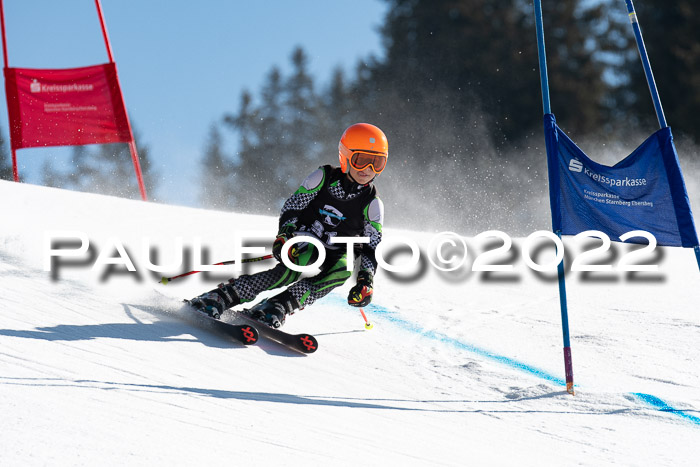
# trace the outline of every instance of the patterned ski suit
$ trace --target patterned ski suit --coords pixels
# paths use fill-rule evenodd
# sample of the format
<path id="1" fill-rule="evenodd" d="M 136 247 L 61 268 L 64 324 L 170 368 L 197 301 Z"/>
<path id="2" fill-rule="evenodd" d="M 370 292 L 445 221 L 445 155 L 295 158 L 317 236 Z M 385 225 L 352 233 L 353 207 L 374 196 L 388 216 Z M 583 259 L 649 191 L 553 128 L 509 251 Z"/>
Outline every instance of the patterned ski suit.
<path id="1" fill-rule="evenodd" d="M 326 258 L 316 276 L 300 279 L 301 273 L 293 271 L 281 263 L 269 270 L 250 275 L 243 275 L 231 282 L 243 303 L 252 301 L 260 292 L 286 286 L 303 309 L 345 282 L 352 274 L 347 268 L 347 244 L 330 244 L 330 237 L 369 237 L 369 243 L 356 245 L 355 258 L 359 257 L 360 269 L 368 270 L 374 275 L 377 265 L 375 250 L 381 240 L 384 208 L 372 183 L 363 186 L 351 181 L 339 168 L 328 165 L 319 168 L 307 177 L 297 191 L 282 206 L 279 227 L 291 224 L 295 226 L 296 235 L 313 235 L 326 246 Z M 318 258 L 317 254 L 307 254 L 301 266 L 313 263 Z M 311 252 L 314 245 L 309 244 Z"/>

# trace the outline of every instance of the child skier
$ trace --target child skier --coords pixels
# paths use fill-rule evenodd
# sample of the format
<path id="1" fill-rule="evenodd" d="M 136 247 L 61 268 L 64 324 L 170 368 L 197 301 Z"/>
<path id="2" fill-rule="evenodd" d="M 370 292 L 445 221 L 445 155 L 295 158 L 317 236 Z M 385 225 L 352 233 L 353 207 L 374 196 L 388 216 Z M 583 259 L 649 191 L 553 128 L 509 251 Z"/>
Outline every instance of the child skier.
<path id="1" fill-rule="evenodd" d="M 349 292 L 347 303 L 358 308 L 370 304 L 373 293 L 373 279 L 377 265 L 375 251 L 382 238 L 383 205 L 372 182 L 385 169 L 388 158 L 388 143 L 385 135 L 377 126 L 359 122 L 347 128 L 340 139 L 339 148 L 340 167 L 324 166 L 311 173 L 297 190 L 283 205 L 279 221 L 279 231 L 272 247 L 273 256 L 280 262 L 274 268 L 259 273 L 232 278 L 211 291 L 190 300 L 190 304 L 218 319 L 225 309 L 254 300 L 260 292 L 290 285 L 285 291 L 263 301 L 245 312 L 252 317 L 276 328 L 284 324 L 286 315 L 311 304 L 345 282 L 352 274 L 347 269 L 346 244 L 329 242 L 334 237 L 368 237 L 370 242 L 358 245 L 360 265 L 356 283 Z M 282 246 L 291 238 L 300 235 L 313 236 L 324 244 L 327 255 L 316 276 L 299 280 L 301 274 L 286 267 L 281 258 Z M 305 266 L 316 261 L 319 252 L 311 242 L 298 242 L 288 249 L 289 260 L 294 264 Z"/>

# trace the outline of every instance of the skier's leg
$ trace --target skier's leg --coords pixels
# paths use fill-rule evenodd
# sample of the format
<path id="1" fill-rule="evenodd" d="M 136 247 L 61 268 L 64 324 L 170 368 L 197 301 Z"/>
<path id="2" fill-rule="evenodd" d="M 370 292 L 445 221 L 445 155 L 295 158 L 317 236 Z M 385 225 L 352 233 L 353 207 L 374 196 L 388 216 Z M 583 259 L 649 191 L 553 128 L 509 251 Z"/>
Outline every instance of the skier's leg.
<path id="1" fill-rule="evenodd" d="M 281 263 L 269 270 L 250 275 L 243 275 L 237 278 L 229 280 L 229 282 L 235 290 L 240 299 L 239 303 L 246 303 L 254 300 L 258 294 L 264 291 L 271 290 L 289 285 L 298 280 L 301 273 L 291 270 Z"/>
<path id="2" fill-rule="evenodd" d="M 216 288 L 189 301 L 191 305 L 200 308 L 215 318 L 219 318 L 223 311 L 234 306 L 254 300 L 260 292 L 286 286 L 298 280 L 300 273 L 291 270 L 279 263 L 275 268 L 250 275 L 244 275 L 221 284 Z"/>
<path id="3" fill-rule="evenodd" d="M 342 285 L 352 274 L 347 268 L 347 259 L 345 253 L 329 252 L 325 262 L 320 273 L 310 278 L 305 278 L 289 287 L 286 291 L 297 300 L 300 309 L 312 304 L 317 300 L 328 294 L 332 290 L 337 287 Z"/>
<path id="4" fill-rule="evenodd" d="M 313 277 L 297 282 L 283 292 L 264 301 L 247 311 L 250 316 L 277 328 L 283 324 L 287 315 L 306 305 L 327 294 L 331 290 L 345 282 L 351 274 L 347 269 L 346 255 L 338 250 L 328 251 L 320 273 Z M 318 256 L 312 244 L 305 244 L 296 260 L 297 264 L 306 265 L 313 263 Z"/>
<path id="5" fill-rule="evenodd" d="M 226 283 L 219 284 L 216 288 L 189 301 L 192 305 L 202 309 L 215 318 L 219 318 L 223 311 L 234 306 L 254 300 L 260 292 L 287 286 L 297 281 L 302 273 L 287 268 L 284 264 L 280 263 L 272 269 L 249 275 L 243 275 L 237 278 L 232 278 Z M 289 257 L 296 265 L 305 266 L 311 264 L 318 258 L 318 252 L 312 243 L 301 242 L 294 245 Z M 282 296 L 277 304 L 284 303 L 285 313 L 280 312 L 280 320 L 284 323 L 284 315 L 295 310 L 299 306 L 293 298 L 290 302 L 286 296 Z"/>

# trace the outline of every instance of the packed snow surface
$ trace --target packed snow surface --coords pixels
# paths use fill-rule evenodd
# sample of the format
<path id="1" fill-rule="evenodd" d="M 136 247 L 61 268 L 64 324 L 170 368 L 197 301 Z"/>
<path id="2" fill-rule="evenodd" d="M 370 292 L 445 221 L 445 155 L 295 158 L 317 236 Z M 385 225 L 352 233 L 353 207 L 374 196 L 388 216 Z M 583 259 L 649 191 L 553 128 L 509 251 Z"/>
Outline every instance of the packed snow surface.
<path id="1" fill-rule="evenodd" d="M 492 237 L 490 247 L 467 237 L 470 253 L 464 265 L 455 271 L 439 271 L 428 259 L 433 232 L 410 232 L 391 229 L 393 213 L 387 212 L 386 242 L 408 237 L 419 244 L 420 261 L 412 271 L 397 274 L 380 269 L 375 280 L 375 301 L 365 309 L 374 329 L 365 330 L 360 312 L 344 303 L 351 282 L 286 320 L 285 331 L 314 333 L 320 349 L 307 357 L 265 340 L 248 348 L 189 320 L 180 303 L 237 273 L 232 270 L 198 274 L 163 285 L 157 279 L 192 269 L 200 254 L 202 265 L 231 259 L 237 234 L 259 232 L 249 246 L 268 247 L 276 230 L 276 218 L 175 207 L 0 181 L 2 222 L 0 226 L 0 465 L 358 465 L 698 465 L 700 461 L 700 274 L 691 249 L 658 248 L 640 261 L 659 265 L 656 272 L 567 273 L 567 288 L 576 395 L 565 392 L 559 295 L 555 272 L 536 273 L 522 260 L 522 238 L 494 263 L 515 265 L 512 271 L 487 273 L 470 271 L 478 252 L 498 247 L 503 242 Z M 634 247 L 619 244 L 596 261 L 614 265 Z M 410 252 L 405 247 L 385 256 L 390 264 L 409 264 Z M 244 270 L 250 273 L 273 266 L 268 260 Z M 78 255 L 51 259 L 51 248 Z M 183 249 L 183 265 L 161 273 L 149 269 L 179 265 Z M 577 251 L 572 239 L 567 239 L 567 256 Z M 543 248 L 538 261 L 545 263 L 550 250 Z"/>

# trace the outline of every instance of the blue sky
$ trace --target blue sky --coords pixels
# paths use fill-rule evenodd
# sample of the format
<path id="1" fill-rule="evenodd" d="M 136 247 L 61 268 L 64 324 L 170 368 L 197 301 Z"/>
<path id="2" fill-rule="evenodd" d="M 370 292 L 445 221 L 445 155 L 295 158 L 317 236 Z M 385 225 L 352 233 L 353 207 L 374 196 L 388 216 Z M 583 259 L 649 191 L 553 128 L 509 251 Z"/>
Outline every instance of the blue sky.
<path id="1" fill-rule="evenodd" d="M 379 30 L 388 7 L 383 0 L 237 0 L 225 1 L 203 0 L 101 0 L 102 6 L 129 116 L 150 152 L 161 181 L 157 192 L 148 196 L 170 204 L 196 205 L 198 169 L 211 125 L 220 121 L 224 113 L 237 110 L 241 91 L 246 88 L 256 94 L 273 64 L 288 72 L 291 52 L 299 44 L 310 57 L 310 70 L 318 85 L 326 85 L 334 67 L 341 66 L 351 74 L 359 58 L 383 54 Z M 9 66 L 32 68 L 70 68 L 108 62 L 94 0 L 4 0 L 4 7 L 8 46 Z M 28 183 L 40 183 L 39 170 L 47 158 L 63 164 L 71 150 L 63 148 L 43 148 L 18 150 L 20 177 Z M 9 142 L 5 93 L 1 87 L 0 127 Z M 236 141 L 226 132 L 229 150 Z"/>

